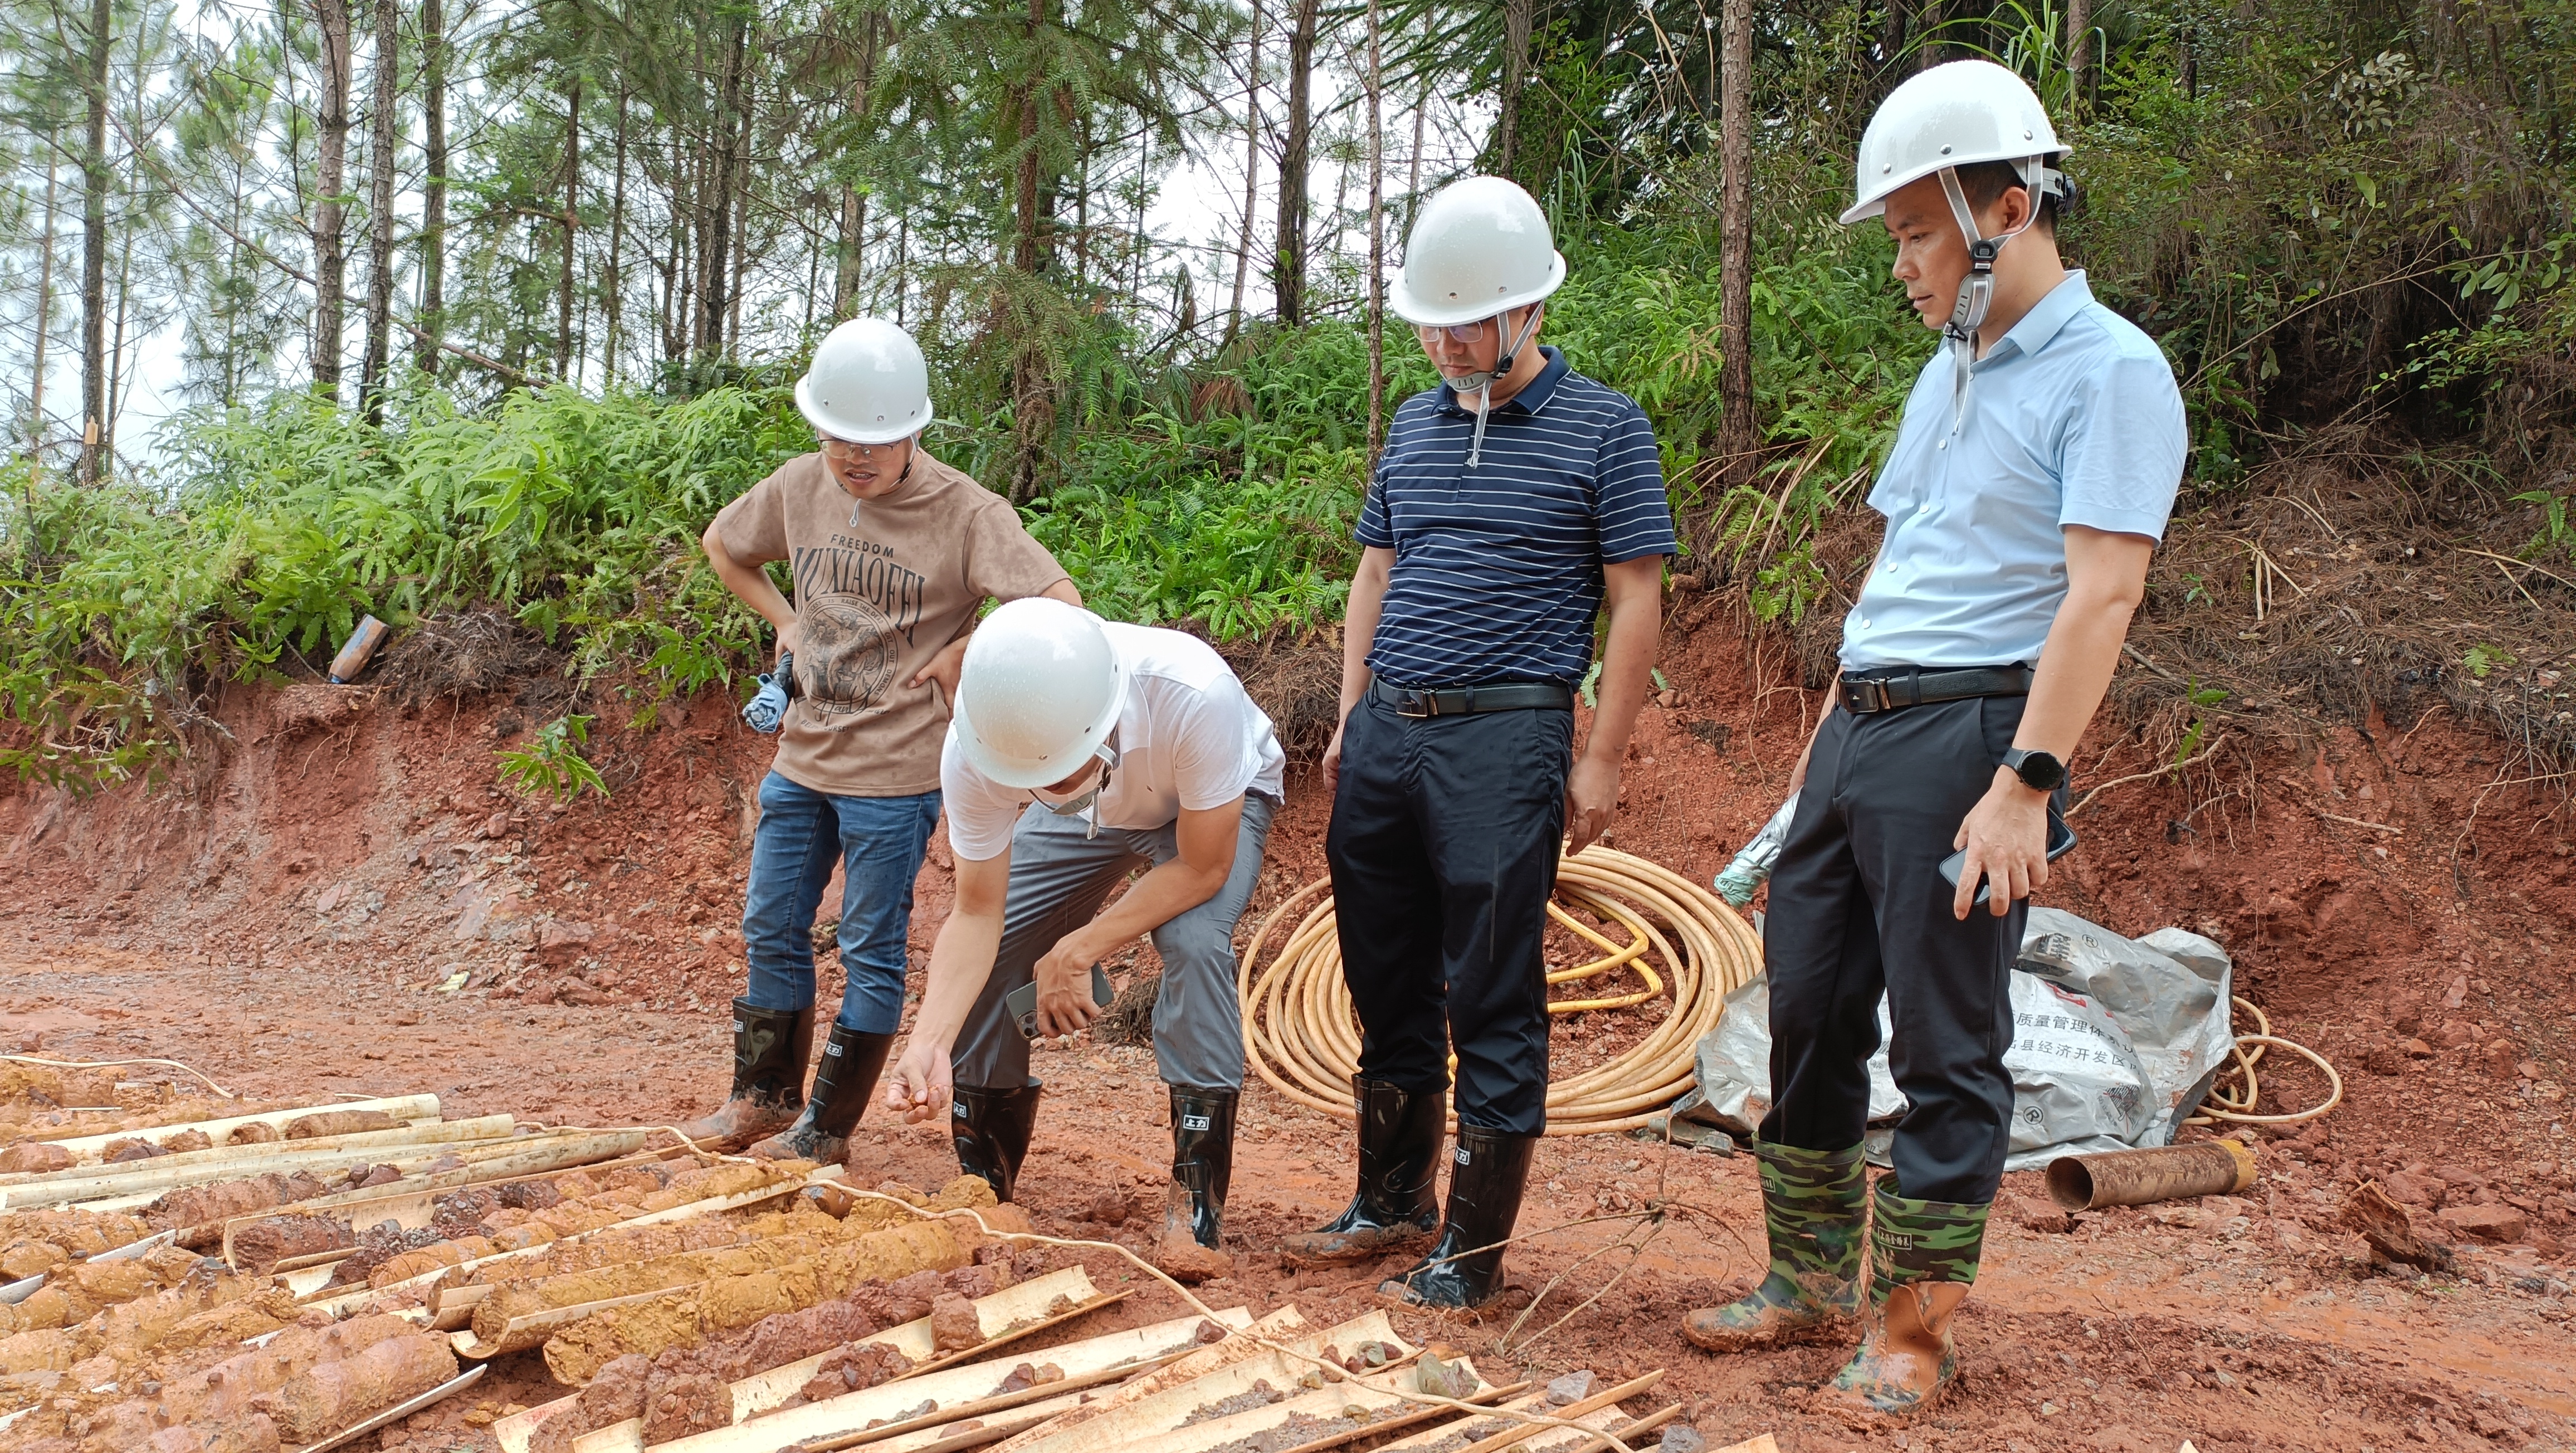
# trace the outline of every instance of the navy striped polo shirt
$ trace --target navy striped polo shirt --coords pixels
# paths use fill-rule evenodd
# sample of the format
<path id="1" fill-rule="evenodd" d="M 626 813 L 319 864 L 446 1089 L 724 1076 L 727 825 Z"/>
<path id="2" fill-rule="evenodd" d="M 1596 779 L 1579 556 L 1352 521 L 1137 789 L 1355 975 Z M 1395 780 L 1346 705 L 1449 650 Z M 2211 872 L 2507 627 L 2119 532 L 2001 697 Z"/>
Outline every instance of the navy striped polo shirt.
<path id="1" fill-rule="evenodd" d="M 1526 388 L 1492 410 L 1477 468 L 1465 467 L 1475 418 L 1444 383 L 1398 407 L 1354 534 L 1362 546 L 1394 549 L 1397 558 L 1367 663 L 1378 677 L 1400 687 L 1443 688 L 1506 681 L 1579 681 L 1590 665 L 1605 564 L 1676 552 L 1676 541 L 1652 426 L 1634 400 L 1570 369 L 1559 349 L 1547 347 L 1545 368 Z"/>

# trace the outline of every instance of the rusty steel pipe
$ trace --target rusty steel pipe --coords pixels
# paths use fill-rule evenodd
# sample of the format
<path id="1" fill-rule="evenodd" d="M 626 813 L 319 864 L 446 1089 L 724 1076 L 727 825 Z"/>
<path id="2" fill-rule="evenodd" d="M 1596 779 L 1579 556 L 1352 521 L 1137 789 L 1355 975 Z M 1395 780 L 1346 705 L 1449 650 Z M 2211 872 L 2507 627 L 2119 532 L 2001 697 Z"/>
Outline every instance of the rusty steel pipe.
<path id="1" fill-rule="evenodd" d="M 2234 1140 L 2223 1139 L 2161 1148 L 2061 1157 L 2051 1162 L 2044 1175 L 2051 1200 L 2069 1212 L 2244 1191 L 2258 1180 L 2258 1163 L 2251 1147 Z"/>

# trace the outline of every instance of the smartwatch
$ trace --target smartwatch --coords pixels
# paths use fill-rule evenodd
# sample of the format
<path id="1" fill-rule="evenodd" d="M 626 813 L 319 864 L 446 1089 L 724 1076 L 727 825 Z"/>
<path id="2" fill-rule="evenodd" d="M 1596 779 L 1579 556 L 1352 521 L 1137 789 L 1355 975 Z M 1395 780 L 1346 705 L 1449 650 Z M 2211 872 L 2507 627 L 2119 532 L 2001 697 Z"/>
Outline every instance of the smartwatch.
<path id="1" fill-rule="evenodd" d="M 2003 754 L 2002 765 L 2010 769 L 2024 785 L 2036 791 L 2053 792 L 2067 781 L 2067 772 L 2063 763 L 2053 755 L 2040 751 L 2024 749 L 2012 749 Z"/>

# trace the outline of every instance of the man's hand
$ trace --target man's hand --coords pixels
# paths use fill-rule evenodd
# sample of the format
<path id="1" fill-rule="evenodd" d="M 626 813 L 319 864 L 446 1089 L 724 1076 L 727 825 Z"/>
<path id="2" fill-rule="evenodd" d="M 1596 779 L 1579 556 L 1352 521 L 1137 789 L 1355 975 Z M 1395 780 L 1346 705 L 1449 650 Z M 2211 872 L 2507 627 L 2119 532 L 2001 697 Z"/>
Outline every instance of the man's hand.
<path id="1" fill-rule="evenodd" d="M 881 1096 L 884 1106 L 916 1124 L 947 1112 L 953 1097 L 953 1076 L 949 1047 L 928 1043 L 917 1034 L 908 1039 L 905 1050 L 889 1072 Z"/>
<path id="2" fill-rule="evenodd" d="M 960 637 L 935 653 L 910 680 L 909 685 L 918 687 L 928 682 L 936 682 L 951 705 L 955 702 L 962 670 L 962 660 L 971 637 Z"/>
<path id="3" fill-rule="evenodd" d="M 1040 1034 L 1051 1036 L 1075 1033 L 1087 1027 L 1102 1012 L 1090 996 L 1090 969 L 1099 956 L 1088 952 L 1076 933 L 1061 940 L 1032 967 L 1037 990 L 1037 1022 Z"/>
<path id="4" fill-rule="evenodd" d="M 1993 785 L 1968 815 L 1953 840 L 1953 848 L 1966 850 L 1953 903 L 1954 919 L 1964 922 L 1970 913 L 1980 878 L 1991 880 L 1994 888 L 1988 903 L 1993 916 L 2005 917 L 2014 901 L 2026 898 L 2050 878 L 2046 850 L 2048 794 L 2026 787 L 2010 769 L 1998 767 Z"/>
<path id="5" fill-rule="evenodd" d="M 799 632 L 796 624 L 792 622 L 776 631 L 776 640 L 773 656 L 773 670 L 779 669 L 785 658 L 793 653 L 797 647 Z"/>
<path id="6" fill-rule="evenodd" d="M 1620 771 L 1618 765 L 1586 758 L 1575 763 L 1567 778 L 1565 816 L 1568 837 L 1567 856 L 1579 854 L 1605 833 L 1614 819 L 1619 795 Z"/>
<path id="7" fill-rule="evenodd" d="M 1328 793 L 1336 789 L 1347 717 L 1345 714 L 1342 722 L 1338 723 L 1322 757 L 1324 780 Z"/>

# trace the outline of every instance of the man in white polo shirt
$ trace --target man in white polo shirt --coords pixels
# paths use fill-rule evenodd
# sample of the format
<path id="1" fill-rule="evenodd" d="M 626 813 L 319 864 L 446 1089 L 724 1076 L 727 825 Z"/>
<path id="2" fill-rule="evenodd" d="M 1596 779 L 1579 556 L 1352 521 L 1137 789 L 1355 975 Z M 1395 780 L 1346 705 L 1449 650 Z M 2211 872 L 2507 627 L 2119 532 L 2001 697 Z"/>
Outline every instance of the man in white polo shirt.
<path id="1" fill-rule="evenodd" d="M 1771 882 L 1765 937 L 1776 1101 L 1755 1136 L 1772 1255 L 1767 1278 L 1738 1301 L 1689 1314 L 1685 1335 L 1715 1351 L 1839 1337 L 1862 1315 L 1861 1346 L 1821 1395 L 1823 1408 L 1861 1425 L 1928 1409 L 1957 1376 L 1950 1329 L 1973 1281 L 2009 1141 L 2014 1085 L 2002 1059 L 2014 1036 L 2008 989 L 2032 889 L 2048 881 L 2047 847 L 2064 798 L 2066 765 L 2104 694 L 2180 482 L 2188 436 L 2172 369 L 2153 339 L 2095 300 L 2055 247 L 2062 147 L 2036 95 L 2006 68 L 1964 60 L 1919 73 L 1892 92 L 1864 133 L 1849 224 L 1879 218 L 1897 246 L 1894 273 L 1921 319 L 1947 340 L 1920 375 L 1869 501 L 1888 521 L 1878 560 L 1845 624 L 1836 694 L 1797 770 L 1797 807 Z M 1867 1186 L 1862 1143 L 1882 992 L 1893 1023 L 1889 1065 L 1908 1106 L 1893 1135 L 1890 1173 Z M 1866 1221 L 1871 1275 L 1865 1299 L 1858 1283 Z M 1964 855 L 1954 883 L 1941 870 L 1955 849 Z"/>
<path id="2" fill-rule="evenodd" d="M 1112 623 L 1051 599 L 1022 599 L 993 611 L 969 644 L 942 762 L 942 792 L 957 869 L 955 906 L 938 934 L 915 1027 L 886 1089 L 886 1104 L 919 1121 L 947 1103 L 960 1164 L 1010 1200 L 1031 1135 L 1041 1084 L 1029 1075 L 1029 1041 L 1003 1000 L 1035 980 L 1037 1033 L 1073 1033 L 1097 1017 L 1089 982 L 1092 967 L 1119 945 L 1148 933 L 1164 963 L 1153 1020 L 1157 1065 L 1168 1088 L 1175 1151 L 1156 1263 L 1185 1281 L 1225 1274 L 1231 1261 L 1219 1248 L 1244 1058 L 1236 991 L 1235 927 L 1255 888 L 1271 819 L 1282 800 L 1283 756 L 1270 723 L 1212 647 L 1178 631 Z M 1148 869 L 1112 906 L 1101 905 L 1140 866 Z"/>

